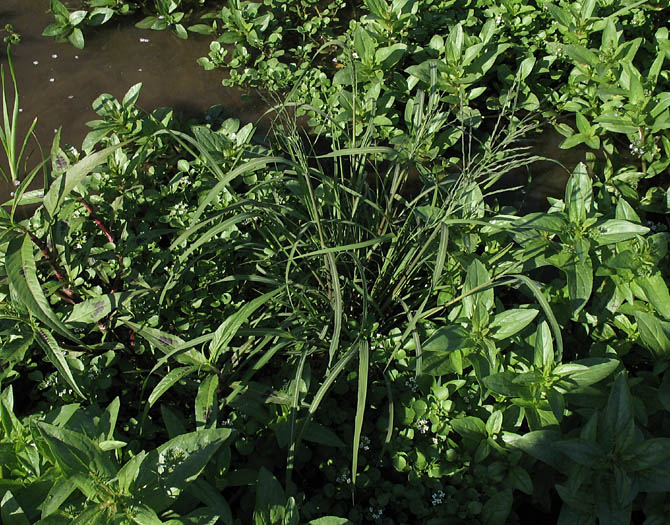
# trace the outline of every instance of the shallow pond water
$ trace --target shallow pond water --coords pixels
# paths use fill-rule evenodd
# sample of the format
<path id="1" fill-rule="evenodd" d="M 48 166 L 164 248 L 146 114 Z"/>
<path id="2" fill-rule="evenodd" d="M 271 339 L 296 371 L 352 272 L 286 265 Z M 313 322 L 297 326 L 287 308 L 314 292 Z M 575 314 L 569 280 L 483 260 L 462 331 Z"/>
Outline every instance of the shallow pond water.
<path id="1" fill-rule="evenodd" d="M 221 104 L 234 116 L 245 122 L 257 122 L 266 108 L 259 96 L 248 96 L 237 90 L 223 87 L 220 82 L 225 73 L 218 71 L 204 71 L 196 62 L 197 58 L 207 54 L 210 38 L 191 34 L 188 40 L 181 40 L 169 31 L 140 30 L 134 27 L 132 19 L 109 23 L 96 30 L 86 32 L 86 48 L 80 51 L 67 43 L 58 44 L 51 38 L 41 36 L 42 30 L 52 21 L 48 11 L 48 0 L 0 0 L 0 25 L 12 24 L 21 37 L 21 43 L 11 48 L 20 92 L 22 130 L 26 129 L 34 117 L 38 117 L 36 135 L 45 152 L 49 150 L 55 129 L 62 125 L 62 142 L 79 147 L 88 129 L 85 123 L 98 118 L 90 104 L 102 93 L 109 93 L 120 100 L 131 85 L 142 82 L 142 91 L 137 105 L 147 111 L 168 106 L 187 116 L 202 115 L 210 105 Z M 547 162 L 537 163 L 528 168 L 534 181 L 525 194 L 518 193 L 511 200 L 525 212 L 547 208 L 546 196 L 561 197 L 569 173 L 584 156 L 584 149 L 561 150 L 557 147 L 562 138 L 551 129 L 531 140 L 532 153 L 559 160 L 565 167 Z M 507 176 L 504 185 L 524 184 L 529 174 L 525 171 Z M 0 200 L 8 200 L 10 190 L 2 180 L 0 184 Z M 4 46 L 0 50 L 0 62 L 6 64 L 7 58 Z M 37 152 L 36 144 L 31 140 L 30 151 Z M 39 155 L 34 154 L 32 166 Z"/>
<path id="2" fill-rule="evenodd" d="M 55 129 L 62 125 L 62 142 L 79 147 L 87 131 L 86 122 L 99 118 L 90 106 L 100 93 L 110 93 L 120 100 L 131 85 L 143 83 L 138 106 L 147 111 L 167 105 L 188 116 L 202 115 L 210 105 L 222 104 L 232 116 L 254 123 L 265 109 L 258 96 L 245 96 L 241 91 L 221 86 L 224 73 L 217 71 L 204 71 L 196 62 L 197 58 L 207 54 L 210 38 L 193 34 L 186 40 L 179 39 L 170 31 L 141 30 L 134 27 L 133 20 L 111 22 L 92 32 L 86 32 L 86 47 L 81 51 L 66 43 L 57 43 L 51 38 L 41 36 L 42 31 L 52 21 L 48 11 L 49 0 L 0 0 L 0 26 L 10 23 L 21 36 L 20 44 L 12 46 L 12 56 L 19 87 L 22 130 L 26 129 L 34 117 L 38 117 L 36 135 L 43 149 L 48 151 Z M 6 49 L 3 45 L 0 49 L 0 63 L 7 65 Z M 1 188 L 0 198 L 7 199 L 7 188 Z M 37 149 L 31 140 L 31 149 Z"/>

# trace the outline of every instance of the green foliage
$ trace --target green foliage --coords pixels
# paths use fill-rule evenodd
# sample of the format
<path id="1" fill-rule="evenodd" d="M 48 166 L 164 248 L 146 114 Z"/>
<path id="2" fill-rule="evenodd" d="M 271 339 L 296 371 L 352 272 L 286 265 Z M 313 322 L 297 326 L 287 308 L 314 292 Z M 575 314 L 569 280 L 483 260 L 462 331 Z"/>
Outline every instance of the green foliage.
<path id="1" fill-rule="evenodd" d="M 182 122 L 167 108 L 147 114 L 136 106 L 142 85 L 133 85 L 121 100 L 104 93 L 92 103 L 98 116 L 79 151 L 54 140 L 49 158 L 27 171 L 16 143 L 17 116 L 4 99 L 3 143 L 15 194 L 0 213 L 0 458 L 0 512 L 3 522 L 32 523 L 523 523 L 528 505 L 555 513 L 559 523 L 627 523 L 640 512 L 651 522 L 664 520 L 668 486 L 670 386 L 670 293 L 668 289 L 668 188 L 661 175 L 669 165 L 666 10 L 662 4 L 598 2 L 463 2 L 424 0 L 333 2 L 230 1 L 203 16 L 202 24 L 187 26 L 191 3 L 163 0 L 145 5 L 144 28 L 205 32 L 215 38 L 201 66 L 231 68 L 227 84 L 269 88 L 276 93 L 274 133 L 264 137 L 212 107 L 203 122 Z M 568 177 L 562 199 L 551 198 L 545 210 L 523 214 L 497 195 L 506 174 L 538 160 L 522 143 L 542 122 L 564 134 L 563 148 L 590 148 Z M 83 17 L 53 0 L 54 34 L 83 44 L 75 30 L 139 8 L 129 3 L 105 0 L 84 2 Z M 26 191 L 40 170 L 45 173 L 42 190 Z"/>

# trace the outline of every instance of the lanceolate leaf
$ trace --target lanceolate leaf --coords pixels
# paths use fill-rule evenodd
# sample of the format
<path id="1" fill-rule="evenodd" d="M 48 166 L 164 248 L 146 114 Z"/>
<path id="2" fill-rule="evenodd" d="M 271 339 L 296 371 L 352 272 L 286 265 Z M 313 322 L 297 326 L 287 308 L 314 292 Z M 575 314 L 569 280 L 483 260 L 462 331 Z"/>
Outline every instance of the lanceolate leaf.
<path id="1" fill-rule="evenodd" d="M 128 143 L 124 142 L 106 148 L 98 152 L 90 154 L 76 164 L 72 166 L 52 183 L 47 193 L 45 194 L 43 203 L 46 210 L 53 219 L 65 199 L 74 188 L 94 169 L 101 164 L 116 150 Z"/>
<path id="2" fill-rule="evenodd" d="M 51 333 L 45 329 L 37 328 L 37 335 L 36 339 L 46 353 L 48 358 L 71 387 L 81 398 L 85 399 L 85 396 L 79 388 L 73 376 L 63 350 L 59 346 Z"/>
<path id="3" fill-rule="evenodd" d="M 184 366 L 186 367 L 177 368 L 172 370 L 165 375 L 152 391 L 148 399 L 148 408 L 151 408 L 160 397 L 176 383 L 197 370 L 197 366 Z"/>
<path id="4" fill-rule="evenodd" d="M 136 488 L 135 493 L 143 503 L 149 506 L 157 512 L 164 510 L 175 500 L 188 483 L 196 479 L 215 453 L 232 434 L 232 429 L 201 429 L 201 430 L 176 437 L 147 454 L 141 464 L 134 484 Z"/>
<path id="5" fill-rule="evenodd" d="M 10 283 L 15 289 L 20 300 L 30 312 L 34 316 L 54 331 L 74 341 L 80 342 L 78 337 L 63 324 L 51 308 L 38 280 L 37 276 L 33 250 L 33 244 L 29 236 L 26 234 L 22 236 L 16 237 L 9 242 L 5 258 L 6 262 L 6 268 Z"/>
<path id="6" fill-rule="evenodd" d="M 659 271 L 649 276 L 640 276 L 635 279 L 635 282 L 640 285 L 647 298 L 657 312 L 666 320 L 670 320 L 670 295 L 667 284 Z"/>
<path id="7" fill-rule="evenodd" d="M 591 295 L 593 287 L 593 270 L 592 261 L 589 253 L 590 243 L 584 239 L 579 239 L 575 241 L 575 262 L 564 270 L 567 276 L 568 290 L 574 317 L 584 308 Z"/>
<path id="8" fill-rule="evenodd" d="M 670 355 L 670 338 L 665 327 L 670 325 L 661 321 L 654 316 L 645 312 L 637 311 L 634 314 L 637 321 L 638 328 L 640 335 L 642 345 L 648 349 L 657 356 L 666 356 Z"/>
<path id="9" fill-rule="evenodd" d="M 104 452 L 89 438 L 83 434 L 42 422 L 38 426 L 57 462 L 67 474 L 74 474 L 79 473 L 85 475 L 92 471 L 104 476 L 110 477 L 116 474 L 116 469 L 108 454 Z"/>

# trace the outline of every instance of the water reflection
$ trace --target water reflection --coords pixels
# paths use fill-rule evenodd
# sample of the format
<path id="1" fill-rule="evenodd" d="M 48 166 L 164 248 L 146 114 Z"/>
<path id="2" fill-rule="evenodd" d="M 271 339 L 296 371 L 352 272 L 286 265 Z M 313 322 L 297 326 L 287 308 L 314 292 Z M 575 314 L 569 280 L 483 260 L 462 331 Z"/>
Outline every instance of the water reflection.
<path id="1" fill-rule="evenodd" d="M 246 121 L 256 121 L 265 109 L 257 97 L 244 97 L 242 92 L 221 86 L 224 73 L 217 71 L 204 71 L 195 61 L 208 53 L 209 38 L 191 34 L 188 40 L 181 40 L 169 31 L 138 30 L 129 21 L 113 25 L 112 21 L 98 30 L 86 32 L 86 48 L 80 51 L 69 44 L 58 44 L 52 39 L 40 35 L 51 20 L 47 0 L 0 0 L 0 25 L 10 23 L 21 36 L 21 43 L 11 48 L 20 92 L 22 132 L 26 130 L 34 116 L 38 116 L 36 134 L 43 148 L 48 151 L 55 129 L 62 125 L 62 142 L 79 146 L 88 130 L 85 123 L 97 118 L 90 105 L 100 93 L 110 93 L 120 100 L 131 85 L 142 81 L 143 87 L 137 106 L 147 111 L 166 106 L 172 107 L 187 116 L 202 115 L 210 105 L 223 104 L 232 115 Z M 6 53 L 3 45 L 0 55 L 1 62 L 6 65 Z M 0 198 L 6 199 L 8 194 L 5 187 L 0 193 Z"/>

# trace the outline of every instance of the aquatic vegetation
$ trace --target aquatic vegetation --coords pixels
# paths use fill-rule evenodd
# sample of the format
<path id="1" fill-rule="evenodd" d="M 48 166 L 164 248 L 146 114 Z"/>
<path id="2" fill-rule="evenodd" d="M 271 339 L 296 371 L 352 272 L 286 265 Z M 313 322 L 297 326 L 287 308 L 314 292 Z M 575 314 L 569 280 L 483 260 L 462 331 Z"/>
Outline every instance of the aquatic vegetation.
<path id="1" fill-rule="evenodd" d="M 201 63 L 205 68 L 231 67 L 230 83 L 273 89 L 273 131 L 265 136 L 214 106 L 201 121 L 181 122 L 169 108 L 146 113 L 138 107 L 142 84 L 133 85 L 121 99 L 102 93 L 93 104 L 98 117 L 79 149 L 65 146 L 56 137 L 44 164 L 27 170 L 15 141 L 18 92 L 14 88 L 14 112 L 3 95 L 8 180 L 20 185 L 0 213 L 0 449 L 3 455 L 0 517 L 32 523 L 481 523 L 526 523 L 536 511 L 562 524 L 663 521 L 669 492 L 670 342 L 668 136 L 667 10 L 662 4 L 594 1 L 547 3 L 364 0 L 355 4 L 234 0 L 204 16 L 202 31 L 217 36 Z M 568 174 L 563 194 L 535 213 L 520 213 L 505 197 L 507 174 L 521 172 L 540 158 L 522 140 L 549 125 L 563 134 L 562 147 L 589 149 Z M 184 23 L 179 2 L 163 2 L 145 23 L 157 29 Z M 42 169 L 44 188 L 29 193 L 28 183 Z"/>

